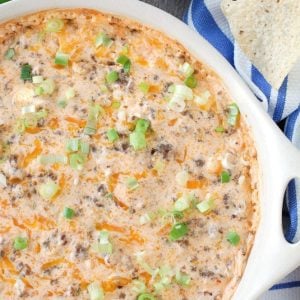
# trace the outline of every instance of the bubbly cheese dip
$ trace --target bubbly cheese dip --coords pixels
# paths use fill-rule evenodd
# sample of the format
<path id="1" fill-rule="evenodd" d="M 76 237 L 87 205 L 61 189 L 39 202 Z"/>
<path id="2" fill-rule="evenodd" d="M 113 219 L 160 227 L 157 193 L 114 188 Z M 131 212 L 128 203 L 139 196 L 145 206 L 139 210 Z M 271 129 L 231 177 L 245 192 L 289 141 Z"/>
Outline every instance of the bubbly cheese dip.
<path id="1" fill-rule="evenodd" d="M 195 59 L 179 44 L 161 33 L 129 20 L 84 9 L 47 11 L 10 21 L 0 26 L 0 159 L 0 299 L 136 299 L 140 300 L 167 299 L 189 300 L 198 299 L 230 299 L 243 273 L 255 233 L 258 217 L 258 176 L 256 152 L 250 132 L 234 100 L 230 96 L 219 77 L 205 65 Z"/>

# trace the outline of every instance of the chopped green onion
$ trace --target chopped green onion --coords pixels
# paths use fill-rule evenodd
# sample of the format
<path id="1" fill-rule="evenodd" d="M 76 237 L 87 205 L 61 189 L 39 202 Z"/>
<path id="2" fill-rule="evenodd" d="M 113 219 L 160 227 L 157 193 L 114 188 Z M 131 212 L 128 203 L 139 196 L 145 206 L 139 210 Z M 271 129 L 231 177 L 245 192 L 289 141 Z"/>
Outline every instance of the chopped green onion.
<path id="1" fill-rule="evenodd" d="M 65 108 L 67 106 L 68 102 L 65 100 L 61 100 L 57 101 L 57 106 L 61 108 Z"/>
<path id="2" fill-rule="evenodd" d="M 9 48 L 5 53 L 4 55 L 5 59 L 10 60 L 15 56 L 15 52 L 14 48 Z"/>
<path id="3" fill-rule="evenodd" d="M 131 63 L 130 59 L 126 56 L 124 55 L 122 55 L 118 57 L 117 62 L 118 63 L 122 65 L 123 65 L 123 70 L 126 72 L 124 73 L 129 73 L 131 68 Z"/>
<path id="4" fill-rule="evenodd" d="M 177 283 L 182 286 L 188 286 L 190 284 L 191 280 L 190 276 L 187 275 L 187 274 L 179 272 L 176 272 L 176 274 L 175 278 Z"/>
<path id="5" fill-rule="evenodd" d="M 183 170 L 183 171 L 177 173 L 175 179 L 176 183 L 180 185 L 181 186 L 185 187 L 189 178 L 189 175 L 187 171 Z"/>
<path id="6" fill-rule="evenodd" d="M 104 230 L 99 232 L 99 242 L 93 245 L 93 249 L 97 252 L 102 255 L 108 255 L 112 254 L 113 250 L 113 247 L 110 241 L 109 240 L 109 235 L 108 231 Z"/>
<path id="7" fill-rule="evenodd" d="M 146 148 L 147 142 L 146 144 L 146 139 L 145 135 L 150 125 L 150 123 L 148 120 L 142 119 L 138 119 L 136 125 L 135 130 L 129 135 L 130 145 L 134 147 L 135 150 L 140 150 Z"/>
<path id="8" fill-rule="evenodd" d="M 79 148 L 81 153 L 84 154 L 88 155 L 90 150 L 90 148 L 89 144 L 80 140 L 79 143 Z"/>
<path id="9" fill-rule="evenodd" d="M 110 142 L 114 142 L 119 139 L 119 136 L 117 132 L 114 128 L 110 129 L 109 129 L 106 134 L 108 139 Z"/>
<path id="10" fill-rule="evenodd" d="M 102 110 L 102 109 L 99 104 L 94 104 L 89 107 L 88 119 L 86 125 L 84 129 L 84 133 L 88 135 L 92 135 L 96 133 L 97 129 L 97 124 L 99 115 Z"/>
<path id="11" fill-rule="evenodd" d="M 15 250 L 22 250 L 27 248 L 28 246 L 28 239 L 26 238 L 21 237 L 17 237 L 14 239 L 14 243 L 13 246 Z"/>
<path id="12" fill-rule="evenodd" d="M 57 52 L 55 58 L 54 63 L 57 65 L 64 66 L 64 67 L 68 65 L 69 57 L 69 55 L 61 52 Z"/>
<path id="13" fill-rule="evenodd" d="M 229 112 L 229 114 L 227 120 L 228 124 L 232 126 L 235 126 L 239 116 L 239 109 L 236 103 L 231 103 L 233 104 L 230 104 L 228 108 Z"/>
<path id="14" fill-rule="evenodd" d="M 214 208 L 214 200 L 210 198 L 208 199 L 207 199 L 203 201 L 196 205 L 197 209 L 202 213 L 206 213 L 210 211 Z"/>
<path id="15" fill-rule="evenodd" d="M 75 212 L 72 208 L 66 207 L 65 207 L 63 212 L 63 216 L 67 219 L 72 219 L 74 217 L 75 213 Z"/>
<path id="16" fill-rule="evenodd" d="M 67 164 L 68 160 L 68 158 L 64 155 L 49 154 L 47 155 L 43 155 L 39 157 L 39 161 L 42 165 L 46 165 L 51 164 L 49 165 L 58 164 Z"/>
<path id="17" fill-rule="evenodd" d="M 46 95 L 50 95 L 54 92 L 55 88 L 55 83 L 53 79 L 45 79 L 39 86 L 39 91 L 38 95 L 44 94 Z M 36 89 L 35 91 L 37 91 Z"/>
<path id="18" fill-rule="evenodd" d="M 114 101 L 114 103 L 113 101 L 111 107 L 115 109 L 116 109 L 120 108 L 121 104 L 122 103 L 118 101 Z"/>
<path id="19" fill-rule="evenodd" d="M 139 90 L 143 93 L 146 94 L 148 93 L 150 88 L 149 84 L 148 84 L 145 82 L 141 82 L 138 86 Z"/>
<path id="20" fill-rule="evenodd" d="M 151 295 L 153 294 L 146 293 L 142 293 L 144 294 L 140 294 L 137 299 L 138 300 L 156 300 L 155 296 Z"/>
<path id="21" fill-rule="evenodd" d="M 176 223 L 172 228 L 169 234 L 169 239 L 172 241 L 176 241 L 183 237 L 184 236 L 188 233 L 188 227 L 186 223 Z"/>
<path id="22" fill-rule="evenodd" d="M 190 206 L 190 201 L 189 197 L 185 196 L 180 197 L 174 204 L 174 207 L 175 211 L 179 211 L 181 212 L 189 208 Z"/>
<path id="23" fill-rule="evenodd" d="M 49 200 L 53 198 L 57 193 L 59 191 L 59 187 L 56 183 L 52 181 L 48 181 L 47 183 L 43 184 L 39 187 L 39 193 L 45 200 Z"/>
<path id="24" fill-rule="evenodd" d="M 220 179 L 221 183 L 226 183 L 230 182 L 231 176 L 229 172 L 225 171 L 223 171 L 220 176 Z"/>
<path id="25" fill-rule="evenodd" d="M 134 150 L 140 150 L 145 149 L 147 145 L 146 140 L 145 134 L 144 134 L 140 132 L 133 132 L 129 135 L 130 145 L 133 146 Z"/>
<path id="26" fill-rule="evenodd" d="M 194 97 L 194 102 L 199 105 L 202 106 L 206 105 L 209 101 L 211 96 L 211 94 L 208 90 L 204 92 L 201 95 L 197 96 Z"/>
<path id="27" fill-rule="evenodd" d="M 136 124 L 135 131 L 135 132 L 139 132 L 145 134 L 147 131 L 150 125 L 150 122 L 148 120 L 142 119 L 138 119 Z"/>
<path id="28" fill-rule="evenodd" d="M 146 286 L 144 282 L 140 280 L 133 280 L 132 283 L 133 284 L 132 291 L 139 294 L 142 293 L 144 293 L 146 290 Z"/>
<path id="29" fill-rule="evenodd" d="M 111 84 L 115 82 L 119 79 L 119 75 L 117 71 L 109 71 L 111 72 L 107 73 L 106 78 L 106 82 L 109 84 Z"/>
<path id="30" fill-rule="evenodd" d="M 146 214 L 142 215 L 139 220 L 141 225 L 144 225 L 150 222 L 151 220 L 151 218 L 149 214 L 147 212 Z"/>
<path id="31" fill-rule="evenodd" d="M 136 253 L 136 255 L 137 261 L 142 268 L 148 273 L 151 275 L 154 275 L 156 271 L 157 270 L 153 270 L 144 260 L 143 257 L 144 252 L 140 252 Z"/>
<path id="32" fill-rule="evenodd" d="M 48 22 L 46 24 L 46 29 L 45 27 L 46 32 L 58 32 L 64 27 L 64 23 L 63 20 L 56 18 L 55 18 L 48 20 Z"/>
<path id="33" fill-rule="evenodd" d="M 42 83 L 44 79 L 43 80 L 43 76 L 34 76 L 32 77 L 32 81 L 35 85 L 36 84 Z"/>
<path id="34" fill-rule="evenodd" d="M 168 92 L 170 93 L 174 93 L 175 91 L 175 84 L 171 84 L 168 88 Z"/>
<path id="35" fill-rule="evenodd" d="M 131 191 L 137 189 L 139 186 L 139 184 L 136 178 L 132 177 L 128 177 L 126 180 L 126 185 L 128 190 Z"/>
<path id="36" fill-rule="evenodd" d="M 184 99 L 188 100 L 192 100 L 193 98 L 193 92 L 191 88 L 187 86 L 178 84 L 176 84 L 174 88 L 174 95 L 183 97 Z"/>
<path id="37" fill-rule="evenodd" d="M 109 91 L 108 87 L 104 84 L 100 85 L 100 91 L 103 93 L 107 93 Z"/>
<path id="38" fill-rule="evenodd" d="M 111 38 L 109 38 L 105 33 L 101 33 L 97 35 L 95 41 L 95 45 L 97 49 L 100 46 L 110 47 L 111 46 L 113 42 Z"/>
<path id="39" fill-rule="evenodd" d="M 32 67 L 28 64 L 24 64 L 23 66 L 22 64 L 20 78 L 25 81 L 31 81 L 32 79 Z"/>
<path id="40" fill-rule="evenodd" d="M 39 96 L 43 94 L 44 92 L 43 88 L 39 86 L 35 88 L 34 91 L 35 95 Z"/>
<path id="41" fill-rule="evenodd" d="M 219 133 L 223 133 L 225 130 L 223 126 L 219 126 L 215 128 L 215 132 Z"/>
<path id="42" fill-rule="evenodd" d="M 197 81 L 194 75 L 190 75 L 190 76 L 186 78 L 184 82 L 186 86 L 187 86 L 192 89 L 196 87 L 197 85 Z"/>
<path id="43" fill-rule="evenodd" d="M 98 282 L 94 282 L 90 284 L 89 284 L 87 288 L 89 295 L 89 299 L 92 300 L 104 300 L 104 292 L 102 288 L 100 286 Z"/>
<path id="44" fill-rule="evenodd" d="M 185 62 L 184 64 L 180 66 L 179 70 L 185 77 L 189 77 L 190 76 L 194 73 L 194 69 L 189 63 Z"/>
<path id="45" fill-rule="evenodd" d="M 66 99 L 69 100 L 73 98 L 74 98 L 75 94 L 75 90 L 74 89 L 70 87 L 71 88 L 68 88 L 65 94 Z"/>
<path id="46" fill-rule="evenodd" d="M 29 113 L 35 113 L 36 111 L 36 106 L 34 105 L 30 105 L 28 106 L 22 107 L 21 112 L 22 115 Z"/>
<path id="47" fill-rule="evenodd" d="M 66 150 L 69 152 L 75 152 L 79 150 L 79 139 L 77 138 L 71 138 L 73 139 L 69 139 L 67 142 L 66 146 Z"/>
<path id="48" fill-rule="evenodd" d="M 72 153 L 69 158 L 70 164 L 71 167 L 76 170 L 81 171 L 83 168 L 84 164 L 86 160 L 86 158 L 83 154 L 79 153 Z"/>
<path id="49" fill-rule="evenodd" d="M 240 236 L 234 231 L 230 231 L 230 233 L 229 231 L 226 237 L 226 239 L 231 245 L 236 246 L 239 244 L 240 240 Z"/>

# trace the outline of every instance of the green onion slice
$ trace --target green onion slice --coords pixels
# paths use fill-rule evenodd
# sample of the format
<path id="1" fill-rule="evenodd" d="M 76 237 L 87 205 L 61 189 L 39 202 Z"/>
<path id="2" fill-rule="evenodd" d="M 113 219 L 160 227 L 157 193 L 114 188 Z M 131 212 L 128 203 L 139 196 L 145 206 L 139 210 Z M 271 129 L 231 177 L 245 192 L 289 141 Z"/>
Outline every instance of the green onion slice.
<path id="1" fill-rule="evenodd" d="M 70 87 L 70 88 L 67 89 L 65 95 L 66 99 L 69 100 L 73 98 L 74 98 L 75 94 L 75 90 L 74 89 Z"/>
<path id="2" fill-rule="evenodd" d="M 187 274 L 180 272 L 176 272 L 175 278 L 177 283 L 182 286 L 189 286 L 190 282 L 191 282 L 191 278 Z"/>
<path id="3" fill-rule="evenodd" d="M 208 198 L 210 199 L 207 199 L 203 201 L 196 205 L 197 209 L 202 213 L 206 213 L 210 211 L 214 208 L 214 200 L 212 198 Z"/>
<path id="4" fill-rule="evenodd" d="M 112 254 L 113 250 L 113 247 L 110 241 L 109 240 L 109 235 L 108 231 L 104 230 L 103 230 L 99 232 L 99 242 L 95 244 L 92 246 L 94 250 L 98 253 L 102 255 L 108 255 Z"/>
<path id="5" fill-rule="evenodd" d="M 92 300 L 104 300 L 104 292 L 102 288 L 100 286 L 98 282 L 94 282 L 90 284 L 89 284 L 87 288 L 89 295 L 89 299 Z"/>
<path id="6" fill-rule="evenodd" d="M 84 133 L 88 135 L 92 135 L 96 133 L 97 129 L 97 124 L 99 115 L 102 110 L 101 106 L 97 104 L 94 104 L 89 107 L 88 119 L 86 125 L 84 129 Z"/>
<path id="7" fill-rule="evenodd" d="M 115 82 L 119 79 L 119 75 L 117 71 L 109 71 L 111 72 L 107 73 L 106 77 L 104 78 L 106 78 L 106 82 L 109 84 L 111 84 Z"/>
<path id="8" fill-rule="evenodd" d="M 34 76 L 32 77 L 32 81 L 34 84 L 38 84 L 42 83 L 44 79 L 43 76 L 37 75 L 39 76 Z"/>
<path id="9" fill-rule="evenodd" d="M 184 64 L 180 66 L 179 70 L 185 77 L 189 77 L 190 76 L 194 73 L 194 69 L 189 63 L 185 62 Z"/>
<path id="10" fill-rule="evenodd" d="M 189 208 L 190 206 L 190 201 L 189 197 L 188 197 L 185 195 L 181 197 L 174 203 L 174 207 L 175 211 L 177 211 L 181 212 Z"/>
<path id="11" fill-rule="evenodd" d="M 106 134 L 108 139 L 110 142 L 114 142 L 119 139 L 119 136 L 117 132 L 114 128 L 110 129 L 109 129 Z"/>
<path id="12" fill-rule="evenodd" d="M 72 153 L 69 158 L 71 168 L 76 169 L 74 170 L 81 171 L 83 169 L 85 161 L 86 161 L 86 156 L 81 153 Z"/>
<path id="13" fill-rule="evenodd" d="M 111 46 L 113 42 L 111 38 L 109 38 L 105 33 L 101 33 L 97 35 L 95 40 L 95 44 L 96 48 L 97 48 L 101 46 L 109 47 Z"/>
<path id="14" fill-rule="evenodd" d="M 238 107 L 236 103 L 233 103 L 229 105 L 228 110 L 229 112 L 227 120 L 228 124 L 232 126 L 235 126 L 237 122 L 240 112 Z"/>
<path id="15" fill-rule="evenodd" d="M 172 241 L 176 241 L 180 239 L 185 236 L 188 232 L 188 227 L 186 223 L 176 223 L 172 228 L 169 234 L 169 239 Z"/>
<path id="16" fill-rule="evenodd" d="M 150 86 L 149 84 L 145 82 L 141 82 L 138 86 L 139 90 L 144 94 L 147 94 L 149 92 Z"/>
<path id="17" fill-rule="evenodd" d="M 226 171 L 222 171 L 221 176 L 220 174 L 220 179 L 221 183 L 226 183 L 230 182 L 231 177 L 230 173 Z"/>
<path id="18" fill-rule="evenodd" d="M 39 95 L 45 94 L 46 95 L 50 95 L 54 92 L 55 88 L 55 83 L 53 79 L 45 79 L 35 90 L 36 94 Z"/>
<path id="19" fill-rule="evenodd" d="M 225 128 L 224 127 L 220 125 L 221 126 L 219 126 L 215 128 L 215 132 L 220 133 L 221 133 L 225 132 Z"/>
<path id="20" fill-rule="evenodd" d="M 56 101 L 58 102 L 56 103 L 58 107 L 63 108 L 65 108 L 68 104 L 69 103 L 65 100 L 58 100 L 60 101 Z"/>
<path id="21" fill-rule="evenodd" d="M 23 237 L 16 237 L 14 240 L 13 246 L 15 250 L 22 250 L 27 248 L 28 246 L 28 239 Z"/>
<path id="22" fill-rule="evenodd" d="M 31 81 L 32 79 L 32 67 L 28 64 L 24 64 L 23 66 L 22 64 L 20 78 L 25 81 Z"/>
<path id="23" fill-rule="evenodd" d="M 117 60 L 117 64 L 118 63 L 122 65 L 125 72 L 125 73 L 129 73 L 131 68 L 131 63 L 130 59 L 126 56 L 124 55 L 120 55 Z"/>
<path id="24" fill-rule="evenodd" d="M 139 295 L 137 299 L 138 300 L 156 300 L 155 296 L 151 295 L 153 294 L 147 293 L 143 293 Z"/>
<path id="25" fill-rule="evenodd" d="M 135 131 L 136 132 L 140 132 L 144 134 L 146 133 L 150 125 L 150 121 L 143 119 L 138 119 L 136 124 Z"/>
<path id="26" fill-rule="evenodd" d="M 145 149 L 147 145 L 146 140 L 145 134 L 144 134 L 141 132 L 132 132 L 129 136 L 130 145 L 134 148 L 135 151 Z"/>
<path id="27" fill-rule="evenodd" d="M 68 65 L 69 59 L 69 55 L 65 53 L 61 52 L 57 52 L 55 58 L 54 63 L 57 65 L 64 66 L 64 67 Z"/>
<path id="28" fill-rule="evenodd" d="M 35 113 L 36 111 L 36 106 L 34 105 L 27 105 L 29 106 L 22 107 L 21 112 L 22 116 L 23 115 L 30 113 Z"/>
<path id="29" fill-rule="evenodd" d="M 63 20 L 56 18 L 55 18 L 48 20 L 48 22 L 46 24 L 46 29 L 45 27 L 46 32 L 58 32 L 62 30 L 64 26 L 64 24 Z"/>
<path id="30" fill-rule="evenodd" d="M 131 191 L 132 191 L 138 188 L 139 186 L 139 184 L 136 178 L 134 177 L 128 177 L 126 180 L 126 185 L 128 190 Z"/>
<path id="31" fill-rule="evenodd" d="M 47 154 L 49 155 L 43 155 L 39 157 L 39 162 L 43 165 L 63 164 L 67 164 L 68 160 L 67 156 L 63 155 L 51 154 Z"/>
<path id="32" fill-rule="evenodd" d="M 190 75 L 190 76 L 186 78 L 184 82 L 186 86 L 192 89 L 196 87 L 197 85 L 197 81 L 194 75 Z"/>
<path id="33" fill-rule="evenodd" d="M 69 139 L 67 142 L 66 146 L 66 150 L 69 152 L 75 152 L 79 150 L 79 139 L 77 138 L 71 138 L 73 139 Z"/>
<path id="34" fill-rule="evenodd" d="M 72 219 L 74 217 L 75 213 L 75 212 L 72 208 L 66 207 L 65 207 L 63 212 L 63 216 L 67 219 Z"/>
<path id="35" fill-rule="evenodd" d="M 234 231 L 230 231 L 230 233 L 229 231 L 226 237 L 226 239 L 231 245 L 236 246 L 239 244 L 240 240 L 240 236 Z"/>
<path id="36" fill-rule="evenodd" d="M 14 48 L 9 48 L 5 53 L 4 55 L 5 59 L 10 60 L 13 58 L 14 58 L 15 54 L 15 52 Z"/>
<path id="37" fill-rule="evenodd" d="M 39 194 L 46 200 L 50 200 L 56 195 L 59 190 L 59 187 L 55 182 L 51 181 L 46 182 L 48 183 L 42 184 L 39 188 Z"/>
<path id="38" fill-rule="evenodd" d="M 114 101 L 114 103 L 113 101 L 111 107 L 115 109 L 116 109 L 120 108 L 121 104 L 122 103 L 118 101 Z"/>

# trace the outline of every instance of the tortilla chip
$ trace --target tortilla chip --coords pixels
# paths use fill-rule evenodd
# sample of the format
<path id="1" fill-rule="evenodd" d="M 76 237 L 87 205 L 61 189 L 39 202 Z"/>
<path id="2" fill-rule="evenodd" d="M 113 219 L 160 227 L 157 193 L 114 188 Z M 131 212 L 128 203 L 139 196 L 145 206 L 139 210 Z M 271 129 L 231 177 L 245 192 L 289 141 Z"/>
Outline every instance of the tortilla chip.
<path id="1" fill-rule="evenodd" d="M 270 84 L 274 87 L 278 89 L 286 76 L 292 68 L 300 56 L 300 0 L 222 0 L 221 6 L 224 13 L 228 20 L 232 33 L 242 50 Z"/>

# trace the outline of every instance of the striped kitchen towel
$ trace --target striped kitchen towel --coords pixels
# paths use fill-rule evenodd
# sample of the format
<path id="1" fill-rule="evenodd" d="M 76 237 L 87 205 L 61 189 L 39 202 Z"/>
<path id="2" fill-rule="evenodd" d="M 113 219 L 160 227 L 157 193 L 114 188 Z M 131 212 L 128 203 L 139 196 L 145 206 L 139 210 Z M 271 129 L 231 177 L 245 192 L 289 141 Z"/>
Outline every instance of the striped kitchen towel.
<path id="1" fill-rule="evenodd" d="M 237 71 L 246 82 L 275 122 L 279 122 L 286 119 L 284 131 L 288 138 L 300 149 L 300 59 L 283 83 L 279 90 L 273 89 L 264 78 L 260 72 L 256 69 L 242 52 L 232 36 L 228 23 L 220 8 L 220 4 L 221 0 L 191 0 L 190 6 L 184 17 L 184 21 L 193 29 L 205 38 L 209 42 L 234 66 Z M 289 184 L 286 195 L 286 226 L 285 235 L 288 241 L 295 242 L 300 240 L 300 213 L 300 198 L 300 180 L 294 180 Z M 276 285 L 262 296 L 259 300 L 300 300 L 300 268 Z"/>

